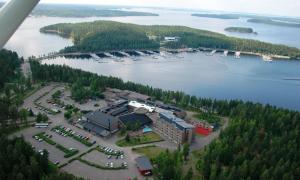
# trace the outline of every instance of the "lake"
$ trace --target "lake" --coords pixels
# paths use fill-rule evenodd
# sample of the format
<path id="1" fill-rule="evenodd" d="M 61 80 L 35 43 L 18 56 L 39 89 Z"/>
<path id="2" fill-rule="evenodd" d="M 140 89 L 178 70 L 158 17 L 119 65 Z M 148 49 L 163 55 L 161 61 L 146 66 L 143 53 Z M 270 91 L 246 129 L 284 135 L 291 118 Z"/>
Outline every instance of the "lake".
<path id="1" fill-rule="evenodd" d="M 289 79 L 300 78 L 300 66 L 299 62 L 290 60 L 288 61 L 276 61 L 272 63 L 265 62 L 259 57 L 245 56 L 240 59 L 236 59 L 232 56 L 224 57 L 220 54 L 216 54 L 208 57 L 205 53 L 199 52 L 197 53 L 183 53 L 178 56 L 174 55 L 169 55 L 165 57 L 159 56 L 154 56 L 159 59 L 154 59 L 153 56 L 145 56 L 141 57 L 137 60 L 130 58 L 123 58 L 122 61 L 115 59 L 108 58 L 99 60 L 87 59 L 66 59 L 62 57 L 50 60 L 45 60 L 44 63 L 51 64 L 67 65 L 71 67 L 81 69 L 103 75 L 119 77 L 125 80 L 149 85 L 169 90 L 180 90 L 193 95 L 221 99 L 239 99 L 271 104 L 283 107 L 300 110 L 300 105 L 299 101 L 300 97 L 300 80 L 286 80 Z"/>
<path id="2" fill-rule="evenodd" d="M 183 53 L 181 58 L 171 55 L 154 59 L 150 56 L 143 56 L 137 62 L 127 57 L 122 63 L 112 59 L 102 59 L 103 63 L 90 59 L 70 59 L 58 58 L 54 60 L 47 60 L 43 63 L 56 64 L 65 64 L 75 68 L 80 68 L 84 70 L 100 74 L 116 76 L 126 80 L 150 85 L 156 87 L 173 90 L 180 90 L 193 95 L 221 99 L 239 99 L 271 104 L 292 109 L 300 110 L 300 70 L 300 62 L 291 60 L 287 61 L 278 61 L 271 63 L 263 62 L 260 57 L 243 56 L 242 58 L 237 60 L 230 56 L 224 57 L 218 54 L 211 56 L 207 56 L 200 52 L 198 53 Z M 6 46 L 6 48 L 17 51 L 21 56 L 28 57 L 32 55 L 36 56 L 59 50 L 72 44 L 71 40 L 62 38 L 55 35 L 48 35 L 39 33 L 39 29 L 44 26 L 57 23 L 72 22 L 78 22 L 100 20 L 111 20 L 123 22 L 147 25 L 155 24 L 176 25 L 181 25 L 223 33 L 232 36 L 255 39 L 275 43 L 283 44 L 300 48 L 300 36 L 299 29 L 295 28 L 282 27 L 259 24 L 247 23 L 246 19 L 232 20 L 227 20 L 193 17 L 189 15 L 196 12 L 149 9 L 129 9 L 136 11 L 143 11 L 159 13 L 159 17 L 125 17 L 103 18 L 65 18 L 33 17 L 27 18 L 23 24 Z M 259 35 L 253 35 L 241 34 L 224 32 L 224 28 L 229 26 L 243 26 L 253 28 Z"/>

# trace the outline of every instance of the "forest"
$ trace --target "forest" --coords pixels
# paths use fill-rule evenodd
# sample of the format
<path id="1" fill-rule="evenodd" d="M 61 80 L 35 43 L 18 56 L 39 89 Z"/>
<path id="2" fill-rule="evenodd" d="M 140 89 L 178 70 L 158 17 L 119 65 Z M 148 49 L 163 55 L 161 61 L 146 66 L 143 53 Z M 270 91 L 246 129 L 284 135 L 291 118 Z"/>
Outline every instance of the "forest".
<path id="1" fill-rule="evenodd" d="M 18 106 L 23 103 L 23 98 L 25 93 L 32 88 L 31 84 L 30 79 L 24 77 L 20 70 L 21 63 L 23 62 L 23 59 L 18 57 L 17 53 L 3 49 L 0 52 L 0 133 L 6 133 L 18 127 L 17 122 L 18 117 L 24 115 L 24 110 L 18 110 Z"/>
<path id="2" fill-rule="evenodd" d="M 64 173 L 60 173 L 48 160 L 48 153 L 45 151 L 43 155 L 36 153 L 32 147 L 22 137 L 18 138 L 7 138 L 8 135 L 23 127 L 28 126 L 27 118 L 30 114 L 27 110 L 18 108 L 23 102 L 25 94 L 32 90 L 33 90 L 31 80 L 24 77 L 20 70 L 20 66 L 23 61 L 23 58 L 18 57 L 17 53 L 6 50 L 1 50 L 0 53 L 0 117 L 0 172 L 0 179 L 13 180 L 21 180 L 26 179 L 30 180 L 34 179 L 55 180 L 72 180 L 79 179 L 72 175 Z"/>
<path id="3" fill-rule="evenodd" d="M 102 76 L 80 70 L 70 68 L 66 66 L 48 65 L 42 65 L 35 61 L 31 61 L 32 72 L 34 81 L 50 81 L 70 83 L 80 80 L 85 86 L 89 86 L 91 82 L 97 80 L 98 88 L 101 89 L 108 87 L 134 91 L 151 96 L 154 99 L 159 100 L 187 109 L 195 110 L 204 109 L 210 112 L 217 113 L 217 115 L 230 117 L 229 127 L 220 133 L 220 138 L 215 141 L 204 149 L 202 157 L 198 161 L 195 168 L 202 174 L 204 179 L 299 179 L 300 175 L 300 140 L 300 112 L 274 107 L 274 106 L 236 100 L 217 100 L 197 97 L 188 95 L 182 92 L 174 91 L 167 91 L 160 89 L 131 82 L 125 82 L 118 78 Z"/>
<path id="4" fill-rule="evenodd" d="M 18 74 L 19 75 L 17 70 L 20 68 L 20 64 L 21 64 L 23 60 L 18 57 L 17 53 L 6 50 L 0 50 L 0 89 L 4 87 L 4 84 L 17 78 Z"/>
<path id="5" fill-rule="evenodd" d="M 34 151 L 30 144 L 29 144 L 22 138 L 14 138 L 10 140 L 3 136 L 0 136 L 0 146 L 1 144 L 0 153 L 0 160 L 1 164 L 0 169 L 0 179 L 11 180 L 26 180 L 24 179 L 32 180 L 36 179 L 36 180 L 40 179 L 51 180 L 78 180 L 81 178 L 77 178 L 72 175 L 66 173 L 62 173 L 57 170 L 54 166 L 49 164 L 48 157 L 48 152 L 44 151 L 43 155 L 40 154 Z"/>
<path id="6" fill-rule="evenodd" d="M 59 35 L 66 38 L 71 38 L 75 46 L 67 47 L 61 52 L 96 52 L 114 50 L 146 49 L 157 49 L 161 47 L 168 48 L 197 48 L 202 47 L 207 48 L 226 49 L 230 50 L 252 52 L 256 53 L 271 54 L 287 56 L 294 58 L 300 58 L 300 49 L 290 47 L 283 45 L 276 45 L 255 40 L 251 40 L 231 37 L 221 34 L 208 31 L 195 29 L 182 26 L 173 26 L 157 25 L 147 26 L 122 23 L 110 21 L 94 21 L 96 22 L 78 23 L 74 24 L 68 23 L 51 25 L 41 28 L 41 33 L 50 33 Z M 164 39 L 167 36 L 176 36 L 180 38 L 178 41 L 172 42 L 165 42 Z"/>

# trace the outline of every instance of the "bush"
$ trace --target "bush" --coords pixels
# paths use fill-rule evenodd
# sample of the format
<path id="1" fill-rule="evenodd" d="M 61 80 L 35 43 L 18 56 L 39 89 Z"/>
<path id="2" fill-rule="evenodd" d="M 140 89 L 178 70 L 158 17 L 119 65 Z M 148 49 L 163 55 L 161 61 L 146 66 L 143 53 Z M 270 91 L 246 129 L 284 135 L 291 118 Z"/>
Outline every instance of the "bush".
<path id="1" fill-rule="evenodd" d="M 73 150 L 71 151 L 70 151 L 66 154 L 63 156 L 66 158 L 72 157 L 73 156 L 79 152 L 79 150 Z"/>

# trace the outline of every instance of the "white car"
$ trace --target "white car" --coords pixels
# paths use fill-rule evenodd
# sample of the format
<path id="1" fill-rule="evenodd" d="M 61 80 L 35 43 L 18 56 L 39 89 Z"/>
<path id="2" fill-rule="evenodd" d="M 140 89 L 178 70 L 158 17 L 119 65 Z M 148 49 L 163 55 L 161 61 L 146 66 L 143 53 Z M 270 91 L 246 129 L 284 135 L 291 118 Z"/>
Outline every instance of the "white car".
<path id="1" fill-rule="evenodd" d="M 113 166 L 113 162 L 111 162 L 110 165 L 111 168 L 115 167 Z"/>

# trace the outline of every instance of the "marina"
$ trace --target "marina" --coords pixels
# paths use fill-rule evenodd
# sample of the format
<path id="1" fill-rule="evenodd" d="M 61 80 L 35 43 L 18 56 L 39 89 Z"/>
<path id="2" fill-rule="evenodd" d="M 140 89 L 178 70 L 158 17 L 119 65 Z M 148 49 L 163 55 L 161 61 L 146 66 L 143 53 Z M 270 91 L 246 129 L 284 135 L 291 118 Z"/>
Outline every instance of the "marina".
<path id="1" fill-rule="evenodd" d="M 233 55 L 234 59 L 240 59 L 242 55 L 247 56 L 256 56 L 260 57 L 266 62 L 273 62 L 273 59 L 286 60 L 291 58 L 284 56 L 270 55 L 266 55 L 258 53 L 246 52 L 236 51 L 232 51 L 220 49 L 217 50 L 213 49 L 213 50 L 206 48 L 189 48 L 187 49 L 162 49 L 154 51 L 148 50 L 134 50 L 112 51 L 107 52 L 85 53 L 76 52 L 72 53 L 56 53 L 52 52 L 47 55 L 41 56 L 36 57 L 35 60 L 40 61 L 47 59 L 57 58 L 55 57 L 63 56 L 67 58 L 79 58 L 88 59 L 93 58 L 98 60 L 102 58 L 110 58 L 118 60 L 121 60 L 121 58 L 128 57 L 128 58 L 133 57 L 135 58 L 139 56 L 152 56 L 153 60 L 158 58 L 158 56 L 165 57 L 169 55 L 177 55 L 174 57 L 181 58 L 183 57 L 179 54 L 182 53 L 188 53 L 205 52 L 206 56 L 213 56 L 217 54 L 221 54 L 225 57 Z"/>

